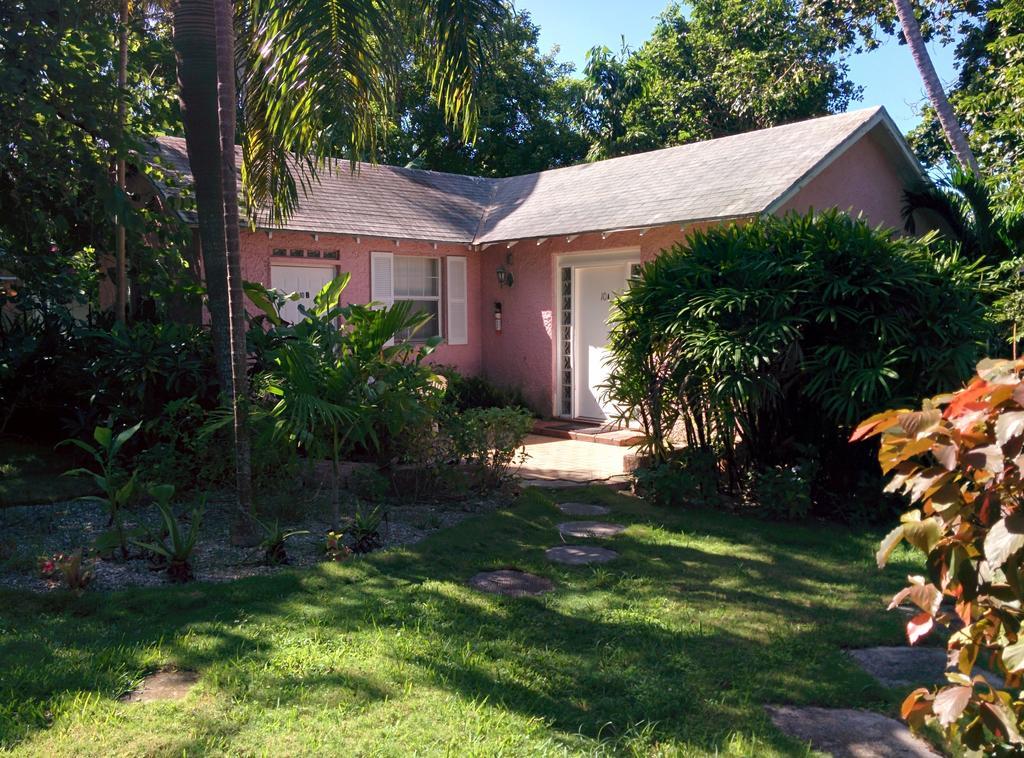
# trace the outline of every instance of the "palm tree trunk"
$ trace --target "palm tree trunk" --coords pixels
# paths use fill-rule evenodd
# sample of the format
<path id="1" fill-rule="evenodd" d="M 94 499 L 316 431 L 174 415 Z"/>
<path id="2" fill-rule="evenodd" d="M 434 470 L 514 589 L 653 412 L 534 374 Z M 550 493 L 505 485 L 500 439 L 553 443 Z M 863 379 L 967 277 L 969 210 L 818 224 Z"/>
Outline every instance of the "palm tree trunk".
<path id="1" fill-rule="evenodd" d="M 126 190 L 126 163 L 123 143 L 126 126 L 126 99 L 128 52 L 128 28 L 130 11 L 129 0 L 122 0 L 120 12 L 118 85 L 116 163 L 116 179 L 123 201 Z M 126 241 L 123 214 L 119 213 L 115 220 L 115 276 L 116 280 L 115 319 L 119 322 L 125 321 L 127 310 L 127 284 Z"/>
<path id="2" fill-rule="evenodd" d="M 961 165 L 976 176 L 980 176 L 980 168 L 945 94 L 920 32 L 920 28 L 915 16 L 911 0 L 893 0 L 911 54 L 925 85 L 925 89 L 933 107 L 937 114 L 940 124 L 953 151 Z"/>
<path id="3" fill-rule="evenodd" d="M 233 387 L 228 307 L 222 180 L 220 168 L 220 138 L 218 108 L 216 42 L 213 0 L 177 0 L 174 6 L 173 36 L 176 55 L 181 108 L 189 162 L 192 170 L 203 273 L 207 290 L 207 304 L 210 314 L 217 370 L 222 396 L 230 398 Z"/>
<path id="4" fill-rule="evenodd" d="M 222 206 L 227 278 L 228 320 L 231 348 L 233 430 L 235 443 L 237 512 L 233 521 L 232 540 L 235 544 L 249 544 L 255 542 L 256 536 L 252 519 L 251 454 L 248 420 L 248 373 L 245 305 L 240 262 L 240 224 L 235 152 L 236 114 L 237 104 L 235 80 L 235 43 L 232 0 L 214 0 L 217 40 L 218 96 Z"/>

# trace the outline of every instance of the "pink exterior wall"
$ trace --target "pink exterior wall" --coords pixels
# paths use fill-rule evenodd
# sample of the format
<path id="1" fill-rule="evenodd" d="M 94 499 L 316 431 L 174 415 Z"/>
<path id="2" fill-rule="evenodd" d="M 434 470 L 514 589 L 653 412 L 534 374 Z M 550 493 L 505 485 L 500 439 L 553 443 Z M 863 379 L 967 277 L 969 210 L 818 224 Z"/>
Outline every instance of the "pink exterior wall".
<path id="1" fill-rule="evenodd" d="M 838 208 L 854 215 L 861 212 L 872 225 L 882 225 L 899 230 L 904 229 L 901 215 L 902 195 L 906 185 L 895 170 L 892 160 L 887 157 L 876 140 L 869 135 L 858 141 L 813 179 L 781 208 L 781 214 L 794 209 L 802 213 L 812 208 L 818 210 Z"/>
<path id="2" fill-rule="evenodd" d="M 480 321 L 484 325 L 482 351 L 483 375 L 496 384 L 521 390 L 534 411 L 546 416 L 552 415 L 556 387 L 555 330 L 557 324 L 556 259 L 563 255 L 583 255 L 614 250 L 639 252 L 640 260 L 647 261 L 686 236 L 682 226 L 673 225 L 653 229 L 642 235 L 637 231 L 614 233 L 603 238 L 600 233 L 580 235 L 571 240 L 563 236 L 548 239 L 538 244 L 536 240 L 522 240 L 509 248 L 504 244 L 494 245 L 481 252 L 481 306 Z M 500 264 L 510 269 L 516 277 L 512 288 L 499 286 L 495 272 Z M 493 313 L 495 301 L 502 303 L 502 333 L 495 333 Z M 506 261 L 509 253 L 513 255 L 511 265 Z"/>
<path id="3" fill-rule="evenodd" d="M 610 234 L 603 239 L 601 234 L 580 235 L 571 241 L 561 235 L 538 244 L 533 240 L 522 240 L 510 248 L 498 244 L 482 252 L 481 322 L 485 324 L 482 349 L 483 375 L 497 384 L 521 389 L 534 410 L 545 415 L 553 414 L 557 384 L 556 365 L 556 256 L 582 254 L 621 249 L 639 250 L 641 261 L 648 261 L 684 238 L 688 231 L 707 224 L 685 226 L 676 225 L 659 227 L 642 234 L 635 231 Z M 869 136 L 856 143 L 786 203 L 780 211 L 839 208 L 852 214 L 863 213 L 870 223 L 902 229 L 900 211 L 905 184 L 875 140 Z M 506 265 L 507 253 L 511 252 L 515 284 L 513 288 L 499 288 L 494 272 L 499 265 Z M 493 302 L 502 302 L 503 330 L 499 336 L 493 329 Z"/>
<path id="4" fill-rule="evenodd" d="M 480 311 L 480 289 L 476 284 L 480 275 L 479 253 L 462 244 L 436 243 L 412 241 L 388 239 L 327 234 L 319 234 L 318 241 L 311 232 L 274 231 L 271 239 L 266 232 L 243 230 L 241 234 L 242 269 L 244 279 L 271 285 L 271 265 L 321 266 L 332 265 L 338 273 L 347 272 L 353 276 L 342 297 L 342 302 L 365 303 L 371 301 L 370 252 L 388 252 L 397 255 L 411 255 L 442 258 L 442 282 L 441 305 L 442 319 L 446 319 L 445 301 L 447 294 L 445 255 L 467 257 L 468 311 L 468 345 L 440 345 L 430 357 L 431 363 L 450 365 L 467 374 L 479 374 L 481 370 L 481 325 L 475 317 Z M 340 250 L 340 260 L 336 262 L 313 259 L 272 257 L 272 251 L 278 248 L 329 251 Z"/>

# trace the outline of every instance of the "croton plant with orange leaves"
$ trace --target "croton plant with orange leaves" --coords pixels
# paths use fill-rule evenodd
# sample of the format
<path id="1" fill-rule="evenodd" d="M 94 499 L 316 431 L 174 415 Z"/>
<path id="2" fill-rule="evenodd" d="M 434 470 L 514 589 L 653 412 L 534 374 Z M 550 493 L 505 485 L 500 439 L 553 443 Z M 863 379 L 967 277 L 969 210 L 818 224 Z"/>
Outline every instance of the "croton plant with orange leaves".
<path id="1" fill-rule="evenodd" d="M 908 640 L 914 645 L 937 625 L 950 626 L 948 683 L 935 691 L 917 689 L 904 700 L 901 714 L 913 729 L 937 722 L 951 744 L 991 754 L 1024 752 L 1024 704 L 1020 694 L 1024 669 L 1024 509 L 1022 505 L 1024 456 L 1024 361 L 984 361 L 977 366 L 977 374 L 963 390 L 925 400 L 921 410 L 891 410 L 862 421 L 850 440 L 855 441 L 881 435 L 879 459 L 884 473 L 893 475 L 886 491 L 903 491 L 909 498 L 912 509 L 902 516 L 900 525 L 885 537 L 876 556 L 880 568 L 903 540 L 926 555 L 926 576 L 909 576 L 909 585 L 894 596 L 889 609 L 909 603 L 917 610 L 907 623 Z M 999 674 L 1004 681 L 976 673 L 976 663 Z"/>

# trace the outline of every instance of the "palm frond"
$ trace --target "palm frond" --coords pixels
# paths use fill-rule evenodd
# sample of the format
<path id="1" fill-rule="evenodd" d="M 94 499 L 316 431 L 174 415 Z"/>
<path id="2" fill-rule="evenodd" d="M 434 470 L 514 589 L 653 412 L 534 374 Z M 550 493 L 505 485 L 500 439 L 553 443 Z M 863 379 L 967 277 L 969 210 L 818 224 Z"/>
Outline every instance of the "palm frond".
<path id="1" fill-rule="evenodd" d="M 464 138 L 471 135 L 476 116 L 473 94 L 483 70 L 487 41 L 495 36 L 508 9 L 500 0 L 249 0 L 238 5 L 238 67 L 240 79 L 243 190 L 249 223 L 283 224 L 295 211 L 301 195 L 317 182 L 322 171 L 342 170 L 331 159 L 341 144 L 352 162 L 365 155 L 372 158 L 385 128 L 394 97 L 398 65 L 407 56 L 401 21 L 411 19 L 421 43 L 416 54 L 429 56 L 435 97 L 449 121 L 460 125 Z"/>

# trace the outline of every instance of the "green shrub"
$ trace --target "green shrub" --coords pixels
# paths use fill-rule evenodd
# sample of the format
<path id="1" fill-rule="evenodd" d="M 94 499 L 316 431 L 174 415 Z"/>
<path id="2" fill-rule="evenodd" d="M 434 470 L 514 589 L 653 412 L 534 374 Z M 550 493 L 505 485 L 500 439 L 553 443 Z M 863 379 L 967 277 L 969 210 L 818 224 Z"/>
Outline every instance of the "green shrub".
<path id="1" fill-rule="evenodd" d="M 82 475 L 91 477 L 103 496 L 89 496 L 78 499 L 98 502 L 106 507 L 113 535 L 124 560 L 128 557 L 128 537 L 124 523 L 124 510 L 135 497 L 137 484 L 137 472 L 133 471 L 129 474 L 123 467 L 120 454 L 122 449 L 142 427 L 140 422 L 115 434 L 111 427 L 96 427 L 93 431 L 94 444 L 77 439 L 66 440 L 62 443 L 76 446 L 92 458 L 93 470 L 79 468 L 67 471 L 65 475 L 73 476 Z"/>
<path id="2" fill-rule="evenodd" d="M 520 390 L 499 387 L 483 377 L 463 375 L 451 366 L 436 366 L 436 371 L 446 379 L 444 402 L 458 411 L 477 409 L 515 407 L 528 407 Z"/>
<path id="3" fill-rule="evenodd" d="M 350 474 L 346 488 L 359 498 L 374 503 L 378 503 L 386 499 L 391 492 L 391 484 L 387 477 L 375 468 L 368 466 L 359 466 Z"/>
<path id="4" fill-rule="evenodd" d="M 165 572 L 172 582 L 182 583 L 193 579 L 191 561 L 197 543 L 205 509 L 205 498 L 200 500 L 199 504 L 192 511 L 187 532 L 182 528 L 171 507 L 171 501 L 175 491 L 172 485 L 157 485 L 150 490 L 155 499 L 157 507 L 162 517 L 166 539 L 161 539 L 150 542 L 134 541 L 136 545 L 147 550 L 165 562 Z"/>
<path id="5" fill-rule="evenodd" d="M 675 452 L 669 460 L 655 462 L 651 465 L 637 469 L 634 475 L 636 492 L 654 504 L 662 506 L 716 505 L 720 503 L 719 481 L 720 475 L 715 457 L 712 452 L 695 448 L 684 448 Z"/>
<path id="6" fill-rule="evenodd" d="M 812 507 L 812 488 L 818 472 L 819 465 L 816 459 L 809 457 L 801 457 L 794 465 L 777 465 L 751 471 L 749 494 L 754 501 L 761 515 L 772 520 L 785 521 L 802 520 L 810 514 Z"/>
<path id="7" fill-rule="evenodd" d="M 352 553 L 359 554 L 369 553 L 380 548 L 383 544 L 380 530 L 384 517 L 379 508 L 375 507 L 366 511 L 362 506 L 358 506 L 354 515 L 344 529 L 344 535 L 349 541 L 349 547 Z"/>
<path id="8" fill-rule="evenodd" d="M 72 436 L 86 438 L 96 426 L 123 426 L 141 418 L 155 419 L 170 401 L 191 397 L 207 411 L 216 406 L 219 392 L 209 331 L 199 327 L 172 322 L 105 325 L 102 319 L 77 320 L 65 309 L 39 308 L 0 315 L 0 396 L 7 400 L 0 412 L 0 431 L 22 431 L 35 439 L 59 429 Z M 133 443 L 138 448 L 146 447 L 148 435 L 145 429 Z"/>
<path id="9" fill-rule="evenodd" d="M 249 341 L 260 344 L 265 367 L 254 383 L 262 403 L 253 415 L 263 415 L 274 426 L 274 440 L 303 450 L 311 457 L 332 461 L 332 516 L 335 527 L 340 524 L 340 465 L 342 458 L 356 454 L 373 455 L 381 465 L 391 465 L 400 457 L 402 436 L 433 418 L 439 409 L 442 386 L 425 360 L 441 340 L 435 337 L 420 345 L 398 336 L 412 334 L 429 319 L 429 313 L 415 313 L 410 302 L 399 302 L 385 309 L 371 305 L 339 305 L 339 298 L 350 278 L 347 273 L 327 283 L 316 296 L 312 308 L 302 308 L 304 319 L 291 326 L 279 314 L 285 298 L 257 284 L 246 283 L 246 293 L 263 314 L 253 327 L 261 332 Z"/>
<path id="10" fill-rule="evenodd" d="M 451 416 L 446 424 L 453 440 L 456 457 L 476 469 L 479 475 L 479 486 L 485 490 L 499 486 L 508 478 L 512 464 L 523 462 L 526 456 L 522 443 L 532 428 L 533 418 L 529 412 L 519 408 L 491 408 L 487 409 L 473 409 Z"/>
<path id="11" fill-rule="evenodd" d="M 141 480 L 149 484 L 171 484 L 182 494 L 213 488 L 232 488 L 235 481 L 231 419 L 230 413 L 222 409 L 209 412 L 190 397 L 169 402 L 158 416 L 142 428 L 151 443 L 135 457 L 135 465 Z M 298 471 L 299 459 L 295 447 L 274 438 L 274 423 L 264 414 L 254 414 L 250 419 L 252 480 L 256 491 L 272 492 L 290 485 Z"/>
<path id="12" fill-rule="evenodd" d="M 618 301 L 609 343 L 615 366 L 608 385 L 609 397 L 645 430 L 645 448 L 659 462 L 668 461 L 679 444 L 710 451 L 724 460 L 725 486 L 737 493 L 751 471 L 795 464 L 804 448 L 817 448 L 821 464 L 819 483 L 836 492 L 850 489 L 871 461 L 868 447 L 851 450 L 844 444 L 853 423 L 867 414 L 926 389 L 955 385 L 967 376 L 991 331 L 977 288 L 977 267 L 952 256 L 937 255 L 928 241 L 899 238 L 835 212 L 774 217 L 692 233 L 687 240 L 644 265 L 638 280 Z"/>

